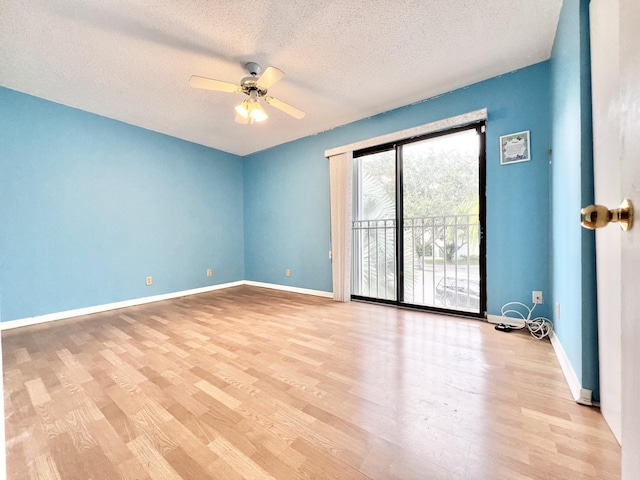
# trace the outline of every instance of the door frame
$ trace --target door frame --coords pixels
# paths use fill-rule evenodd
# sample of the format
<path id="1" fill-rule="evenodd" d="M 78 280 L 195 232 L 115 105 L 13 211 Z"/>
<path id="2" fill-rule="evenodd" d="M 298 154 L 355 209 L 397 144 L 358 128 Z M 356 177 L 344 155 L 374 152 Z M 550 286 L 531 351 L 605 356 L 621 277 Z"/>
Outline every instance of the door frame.
<path id="1" fill-rule="evenodd" d="M 396 250 L 396 300 L 381 299 L 352 294 L 350 299 L 355 300 L 392 305 L 404 308 L 436 312 L 451 315 L 486 319 L 487 300 L 486 269 L 486 120 L 482 119 L 474 122 L 418 135 L 404 139 L 360 149 L 353 151 L 354 160 L 359 157 L 394 150 L 396 167 L 396 217 L 395 240 Z M 404 302 L 404 229 L 403 191 L 402 149 L 405 145 L 470 130 L 475 130 L 479 139 L 478 169 L 479 221 L 479 242 L 480 302 L 478 313 L 409 303 Z M 358 191 L 355 187 L 354 193 Z"/>

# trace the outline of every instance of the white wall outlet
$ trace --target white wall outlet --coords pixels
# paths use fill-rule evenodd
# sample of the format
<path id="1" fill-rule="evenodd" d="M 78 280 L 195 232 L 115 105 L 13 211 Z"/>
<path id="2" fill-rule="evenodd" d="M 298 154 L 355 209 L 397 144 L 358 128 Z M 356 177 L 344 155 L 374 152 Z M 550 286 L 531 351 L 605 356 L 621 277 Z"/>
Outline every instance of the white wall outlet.
<path id="1" fill-rule="evenodd" d="M 543 304 L 543 295 L 542 291 L 532 291 L 532 302 L 535 304 Z"/>
<path id="2" fill-rule="evenodd" d="M 291 273 L 291 270 L 290 269 L 286 269 L 285 271 L 285 275 L 288 277 L 290 277 Z"/>
<path id="3" fill-rule="evenodd" d="M 560 318 L 560 310 L 561 312 L 560 306 L 560 302 L 556 302 L 556 318 Z"/>
<path id="4" fill-rule="evenodd" d="M 146 279 L 146 285 L 148 286 L 152 285 L 153 282 L 152 277 L 153 276 L 147 276 Z"/>
<path id="5" fill-rule="evenodd" d="M 328 257 L 331 261 L 332 257 L 332 251 L 330 250 L 328 254 Z"/>
<path id="6" fill-rule="evenodd" d="M 208 268 L 210 269 L 207 269 L 207 277 L 212 277 L 212 269 Z"/>

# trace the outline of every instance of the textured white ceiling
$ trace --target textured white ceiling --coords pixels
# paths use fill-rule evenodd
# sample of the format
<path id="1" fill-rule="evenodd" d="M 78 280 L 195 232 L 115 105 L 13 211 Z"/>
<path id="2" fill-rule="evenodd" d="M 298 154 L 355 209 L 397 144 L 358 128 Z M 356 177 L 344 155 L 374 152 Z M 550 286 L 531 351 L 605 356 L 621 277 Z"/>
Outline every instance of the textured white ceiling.
<path id="1" fill-rule="evenodd" d="M 0 0 L 0 85 L 97 114 L 240 155 L 248 154 L 361 119 L 548 59 L 556 31 L 562 0 L 320 0 L 213 0 Z M 193 89 L 187 83 L 193 74 L 236 83 L 245 75 L 244 64 L 249 61 L 280 68 L 288 75 L 270 89 L 268 94 L 306 111 L 306 117 L 299 121 L 267 105 L 270 118 L 261 124 L 243 125 L 235 124 L 233 107 L 246 97 L 241 95 Z"/>

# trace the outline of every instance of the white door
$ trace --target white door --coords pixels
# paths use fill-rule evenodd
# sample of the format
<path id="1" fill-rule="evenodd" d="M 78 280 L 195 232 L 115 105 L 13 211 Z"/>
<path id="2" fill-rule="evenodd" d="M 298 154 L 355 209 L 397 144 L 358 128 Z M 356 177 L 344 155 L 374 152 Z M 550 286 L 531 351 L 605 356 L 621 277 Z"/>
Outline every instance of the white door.
<path id="1" fill-rule="evenodd" d="M 623 235 L 621 243 L 622 247 L 622 380 L 622 466 L 623 480 L 637 478 L 640 471 L 640 317 L 638 308 L 640 292 L 640 230 L 637 213 L 635 227 L 627 234 Z M 623 196 L 632 200 L 636 207 L 636 213 L 640 208 L 640 2 L 636 0 L 620 0 L 620 57 L 621 151 L 620 173 Z"/>
<path id="2" fill-rule="evenodd" d="M 624 233 L 614 224 L 597 233 L 598 298 L 601 400 L 603 414 L 622 445 L 622 479 L 636 479 L 640 468 L 640 332 L 639 298 L 640 294 L 640 47 L 640 2 L 636 0 L 591 0 L 592 29 L 591 33 L 594 117 L 594 162 L 596 202 L 614 209 L 626 197 L 636 205 L 636 223 L 631 231 Z"/>
<path id="3" fill-rule="evenodd" d="M 618 2 L 609 0 L 592 0 L 590 4 L 593 111 L 594 163 L 595 202 L 612 209 L 622 201 L 622 194 L 619 164 L 621 126 L 619 116 L 620 71 L 618 53 L 619 49 Z M 600 356 L 600 385 L 601 411 L 619 443 L 621 439 L 622 380 L 621 375 L 621 246 L 622 230 L 616 226 L 596 230 L 598 309 L 598 336 Z"/>

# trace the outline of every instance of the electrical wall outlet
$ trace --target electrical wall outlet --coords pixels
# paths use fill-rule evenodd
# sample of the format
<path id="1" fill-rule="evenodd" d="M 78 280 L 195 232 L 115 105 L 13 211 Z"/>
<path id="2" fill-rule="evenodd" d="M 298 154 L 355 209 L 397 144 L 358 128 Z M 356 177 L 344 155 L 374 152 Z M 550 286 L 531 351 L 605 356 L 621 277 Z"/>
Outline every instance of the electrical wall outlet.
<path id="1" fill-rule="evenodd" d="M 148 286 L 152 285 L 153 282 L 152 277 L 153 276 L 147 276 L 146 279 L 146 285 Z"/>
<path id="2" fill-rule="evenodd" d="M 556 302 L 556 318 L 560 318 L 560 302 Z"/>
<path id="3" fill-rule="evenodd" d="M 532 291 L 532 302 L 535 304 L 543 304 L 543 295 L 542 291 Z"/>
<path id="4" fill-rule="evenodd" d="M 212 269 L 207 269 L 207 277 L 212 277 Z"/>
<path id="5" fill-rule="evenodd" d="M 288 277 L 290 277 L 291 273 L 290 269 L 286 269 L 285 271 L 285 275 Z"/>

